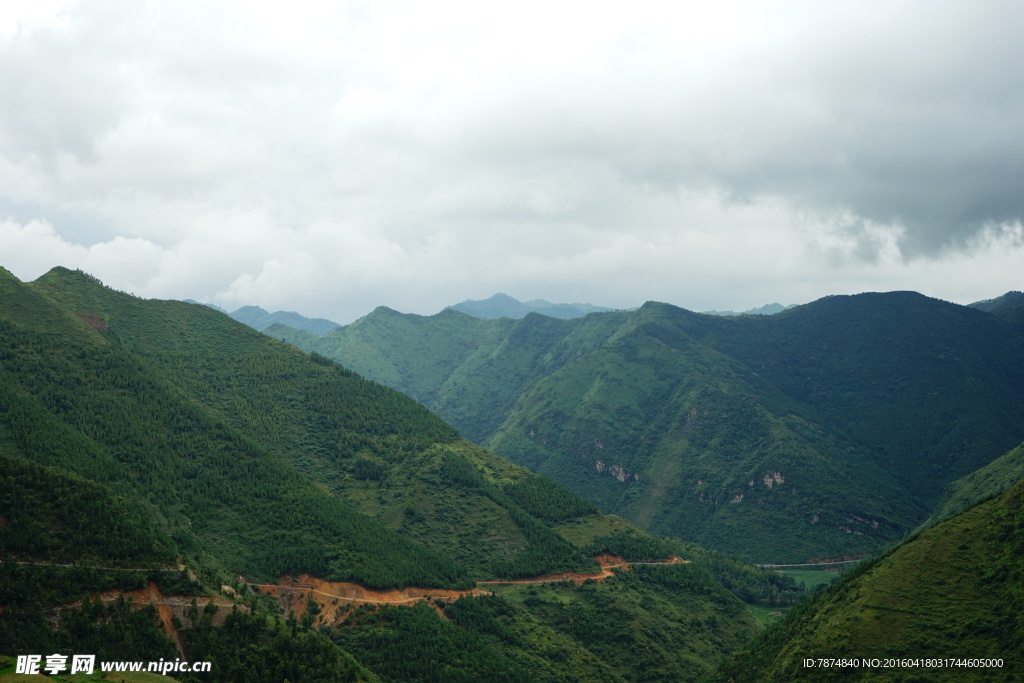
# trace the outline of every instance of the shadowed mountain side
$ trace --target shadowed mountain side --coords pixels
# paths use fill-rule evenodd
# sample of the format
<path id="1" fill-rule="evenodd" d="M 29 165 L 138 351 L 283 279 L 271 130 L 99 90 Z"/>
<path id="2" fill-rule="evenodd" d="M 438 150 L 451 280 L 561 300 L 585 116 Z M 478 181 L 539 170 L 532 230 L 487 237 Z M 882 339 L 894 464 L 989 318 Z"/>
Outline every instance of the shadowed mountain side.
<path id="1" fill-rule="evenodd" d="M 413 396 L 456 426 L 465 436 L 518 463 L 551 476 L 580 495 L 659 534 L 677 535 L 764 561 L 792 561 L 878 551 L 922 522 L 947 483 L 984 465 L 1024 439 L 1024 333 L 984 312 L 906 292 L 830 297 L 769 316 L 719 317 L 694 313 L 665 304 L 649 303 L 635 311 L 592 314 L 569 321 L 531 314 L 520 320 L 481 320 L 449 310 L 434 316 L 406 315 L 382 308 L 317 340 L 276 328 L 271 332 L 305 349 L 316 351 Z"/>
<path id="2" fill-rule="evenodd" d="M 886 660 L 908 658 L 915 664 L 828 668 L 827 680 L 917 680 L 940 681 L 982 680 L 1019 680 L 1024 674 L 1024 632 L 1019 617 L 1024 607 L 1019 585 L 1024 581 L 1024 515 L 1021 504 L 1024 480 L 1005 493 L 980 504 L 908 540 L 883 557 L 851 572 L 845 579 L 791 611 L 784 620 L 743 648 L 712 680 L 729 681 L 778 681 L 823 680 L 822 671 L 804 666 L 805 658 L 876 658 Z M 953 663 L 957 660 L 999 660 L 997 668 Z M 944 659 L 940 666 L 925 666 L 930 657 Z"/>

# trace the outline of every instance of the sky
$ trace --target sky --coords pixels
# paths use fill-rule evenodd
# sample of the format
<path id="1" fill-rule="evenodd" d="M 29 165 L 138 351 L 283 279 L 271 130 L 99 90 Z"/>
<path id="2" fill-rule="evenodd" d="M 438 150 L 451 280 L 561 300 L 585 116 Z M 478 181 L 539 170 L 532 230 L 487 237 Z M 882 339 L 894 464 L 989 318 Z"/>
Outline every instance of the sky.
<path id="1" fill-rule="evenodd" d="M 653 299 L 695 310 L 743 310 L 772 302 L 799 304 L 827 295 L 905 289 L 964 304 L 1024 287 L 1024 4 L 1011 1 L 890 0 L 885 2 L 685 1 L 404 2 L 57 0 L 5 0 L 0 9 L 0 264 L 27 281 L 58 265 L 85 270 L 109 286 L 149 298 L 195 299 L 231 309 L 250 304 L 348 323 L 380 305 L 423 315 L 501 291 L 517 298 L 631 307 Z"/>

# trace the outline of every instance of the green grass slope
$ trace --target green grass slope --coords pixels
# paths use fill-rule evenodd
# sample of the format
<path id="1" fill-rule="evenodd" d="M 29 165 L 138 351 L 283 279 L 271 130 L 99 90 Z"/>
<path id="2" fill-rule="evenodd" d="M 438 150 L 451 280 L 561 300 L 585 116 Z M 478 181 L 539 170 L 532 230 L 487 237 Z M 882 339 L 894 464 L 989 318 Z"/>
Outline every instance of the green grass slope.
<path id="1" fill-rule="evenodd" d="M 744 647 L 743 651 L 717 673 L 714 680 L 751 681 L 841 680 L 920 680 L 924 681 L 1019 680 L 1024 674 L 1024 627 L 1019 620 L 1024 604 L 1020 588 L 1024 577 L 1024 480 L 1009 490 L 927 530 L 791 611 L 785 620 Z M 856 657 L 898 661 L 891 666 L 806 668 L 804 659 Z M 999 659 L 1003 666 L 979 669 L 949 664 L 928 667 L 923 660 L 929 659 Z M 918 664 L 900 666 L 899 659 L 914 659 Z"/>
<path id="2" fill-rule="evenodd" d="M 940 502 L 923 526 L 927 527 L 964 510 L 981 500 L 1004 492 L 1024 477 L 1024 443 L 985 466 L 949 484 L 944 491 Z"/>

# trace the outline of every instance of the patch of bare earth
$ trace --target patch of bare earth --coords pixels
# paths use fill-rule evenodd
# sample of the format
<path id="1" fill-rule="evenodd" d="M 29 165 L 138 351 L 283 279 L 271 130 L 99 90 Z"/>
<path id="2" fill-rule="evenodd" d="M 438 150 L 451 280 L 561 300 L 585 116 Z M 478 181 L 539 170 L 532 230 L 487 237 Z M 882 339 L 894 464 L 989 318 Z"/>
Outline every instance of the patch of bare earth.
<path id="1" fill-rule="evenodd" d="M 109 590 L 97 595 L 103 603 L 115 602 L 122 596 L 137 608 L 149 605 L 155 605 L 164 631 L 175 643 L 180 653 L 184 655 L 182 643 L 178 632 L 174 625 L 174 616 L 186 624 L 193 599 L 201 612 L 211 602 L 218 608 L 211 622 L 216 626 L 222 626 L 228 613 L 237 604 L 227 598 L 206 596 L 164 596 L 154 582 L 149 581 L 146 587 L 129 591 Z M 247 606 L 238 605 L 239 610 L 249 611 Z M 68 606 L 75 607 L 81 606 L 81 600 Z"/>
<path id="2" fill-rule="evenodd" d="M 261 593 L 274 596 L 286 613 L 292 612 L 299 620 L 306 614 L 310 597 L 320 608 L 316 624 L 332 624 L 341 622 L 348 607 L 355 604 L 394 605 L 407 605 L 441 599 L 452 601 L 464 596 L 490 595 L 490 592 L 478 589 L 464 590 L 409 588 L 398 590 L 372 590 L 354 583 L 342 582 L 331 582 L 306 575 L 295 577 L 287 575 L 281 577 L 276 585 L 263 585 L 257 586 Z"/>
<path id="3" fill-rule="evenodd" d="M 79 314 L 78 317 L 96 331 L 104 331 L 109 330 L 109 325 L 97 314 Z"/>

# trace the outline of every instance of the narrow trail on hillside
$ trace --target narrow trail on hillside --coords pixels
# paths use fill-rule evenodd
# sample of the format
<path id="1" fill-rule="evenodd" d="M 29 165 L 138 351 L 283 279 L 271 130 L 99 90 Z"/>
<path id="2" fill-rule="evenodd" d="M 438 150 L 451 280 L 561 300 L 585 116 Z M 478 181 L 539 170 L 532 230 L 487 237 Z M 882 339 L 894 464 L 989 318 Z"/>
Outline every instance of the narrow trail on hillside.
<path id="1" fill-rule="evenodd" d="M 600 568 L 600 572 L 589 574 L 568 572 L 531 578 L 479 581 L 476 588 L 465 590 L 410 588 L 377 591 L 354 583 L 327 581 L 304 574 L 297 577 L 284 575 L 274 584 L 251 584 L 262 594 L 274 597 L 285 612 L 300 620 L 309 610 L 311 596 L 317 608 L 316 623 L 321 624 L 336 623 L 344 619 L 348 606 L 354 604 L 385 605 L 407 605 L 422 602 L 430 603 L 440 616 L 447 619 L 437 600 L 449 601 L 468 596 L 494 596 L 494 591 L 484 590 L 479 586 L 519 585 L 572 582 L 578 585 L 590 580 L 601 582 L 614 575 L 615 569 L 628 569 L 634 565 L 676 565 L 690 562 L 677 556 L 664 560 L 630 562 L 620 557 L 604 554 L 594 558 Z M 218 608 L 212 618 L 213 625 L 222 625 L 229 612 L 234 609 L 249 611 L 244 601 L 238 602 L 233 589 L 222 585 L 223 596 L 195 596 L 164 595 L 155 582 L 149 580 L 143 588 L 128 590 L 110 589 L 94 595 L 105 604 L 127 598 L 136 608 L 151 605 L 156 608 L 164 631 L 171 637 L 180 653 L 185 653 L 174 619 L 188 621 L 193 604 L 201 610 L 211 603 Z M 79 600 L 64 607 L 80 607 L 83 601 Z M 18 564 L 48 564 L 26 562 Z"/>
<path id="2" fill-rule="evenodd" d="M 620 568 L 627 569 L 633 565 L 666 565 L 686 563 L 690 561 L 674 556 L 668 560 L 639 562 L 629 562 L 623 559 L 609 555 L 600 555 L 594 558 L 601 568 L 601 572 L 594 574 L 582 574 L 574 572 L 568 572 L 526 579 L 508 579 L 481 581 L 477 582 L 477 586 L 486 585 L 506 585 L 551 583 L 565 581 L 570 581 L 580 584 L 590 579 L 600 582 L 613 575 L 613 569 Z"/>
<path id="3" fill-rule="evenodd" d="M 305 574 L 294 577 L 287 575 L 281 577 L 277 584 L 262 584 L 256 586 L 260 593 L 273 596 L 287 609 L 291 610 L 297 617 L 301 617 L 308 609 L 308 599 L 311 595 L 320 608 L 322 619 L 329 620 L 339 608 L 346 604 L 404 605 L 435 600 L 456 600 L 461 597 L 493 595 L 493 591 L 481 590 L 482 586 L 516 585 L 554 583 L 570 581 L 578 585 L 590 580 L 601 582 L 613 575 L 615 569 L 627 569 L 633 565 L 667 565 L 688 563 L 675 555 L 667 560 L 630 562 L 622 558 L 609 555 L 600 555 L 594 558 L 600 567 L 600 572 L 589 574 L 567 572 L 525 579 L 503 579 L 477 582 L 477 588 L 466 590 L 411 588 L 388 590 L 372 590 L 355 583 L 326 581 Z M 330 602 L 320 602 L 319 597 Z"/>

